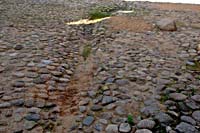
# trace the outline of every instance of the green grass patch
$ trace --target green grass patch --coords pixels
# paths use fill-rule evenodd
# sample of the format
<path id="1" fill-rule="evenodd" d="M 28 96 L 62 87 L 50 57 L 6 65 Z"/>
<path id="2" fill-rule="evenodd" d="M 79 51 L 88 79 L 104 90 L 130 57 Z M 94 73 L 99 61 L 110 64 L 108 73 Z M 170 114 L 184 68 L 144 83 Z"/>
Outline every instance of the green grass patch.
<path id="1" fill-rule="evenodd" d="M 111 14 L 115 11 L 119 9 L 119 7 L 117 6 L 98 6 L 92 9 L 91 10 L 89 13 L 89 19 L 92 20 L 99 19 L 111 16 Z"/>
<path id="2" fill-rule="evenodd" d="M 200 80 L 200 76 L 199 74 L 196 78 L 196 79 Z"/>
<path id="3" fill-rule="evenodd" d="M 155 128 L 155 130 L 158 130 L 159 132 L 160 133 L 167 133 L 165 127 L 164 127 L 159 124 L 157 124 Z"/>
<path id="4" fill-rule="evenodd" d="M 133 116 L 129 114 L 127 117 L 127 121 L 130 125 L 134 125 Z"/>
<path id="5" fill-rule="evenodd" d="M 197 89 L 193 88 L 191 90 L 191 94 L 194 95 L 195 95 L 195 94 L 197 91 Z"/>
<path id="6" fill-rule="evenodd" d="M 186 65 L 186 67 L 188 70 L 200 72 L 200 62 L 198 61 L 194 61 L 194 65 Z"/>
<path id="7" fill-rule="evenodd" d="M 85 45 L 83 49 L 82 54 L 81 54 L 85 61 L 87 58 L 88 58 L 91 53 L 92 48 L 91 47 L 90 45 Z"/>
<path id="8" fill-rule="evenodd" d="M 92 11 L 94 12 L 90 12 L 89 17 L 90 15 L 89 19 L 92 20 L 99 19 L 107 17 L 108 17 L 112 14 L 106 12 L 96 11 Z"/>
<path id="9" fill-rule="evenodd" d="M 162 95 L 160 100 L 161 102 L 162 103 L 163 103 L 169 99 L 169 95 L 167 94 L 163 94 L 165 95 Z"/>
<path id="10" fill-rule="evenodd" d="M 185 27 L 186 25 L 184 22 L 178 21 L 177 20 L 176 25 L 179 27 Z"/>

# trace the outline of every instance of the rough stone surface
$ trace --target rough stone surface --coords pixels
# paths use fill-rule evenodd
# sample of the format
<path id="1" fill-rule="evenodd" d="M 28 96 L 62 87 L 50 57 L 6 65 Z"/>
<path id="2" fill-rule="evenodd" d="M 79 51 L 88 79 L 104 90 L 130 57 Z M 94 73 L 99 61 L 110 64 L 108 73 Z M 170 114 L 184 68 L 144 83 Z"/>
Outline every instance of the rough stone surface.
<path id="1" fill-rule="evenodd" d="M 31 114 L 33 113 L 29 114 L 24 118 L 27 120 L 32 121 L 36 121 L 40 120 L 40 115 L 38 114 Z"/>
<path id="2" fill-rule="evenodd" d="M 19 50 L 23 49 L 23 46 L 19 44 L 18 46 L 17 44 L 14 48 L 15 50 Z"/>
<path id="3" fill-rule="evenodd" d="M 153 129 L 156 123 L 152 120 L 148 119 L 143 119 L 145 120 L 141 120 L 137 125 L 138 128 L 143 129 Z"/>
<path id="4" fill-rule="evenodd" d="M 192 114 L 192 116 L 196 121 L 200 122 L 200 111 L 194 111 Z"/>
<path id="5" fill-rule="evenodd" d="M 176 130 L 183 133 L 198 133 L 199 131 L 193 126 L 189 124 L 182 122 L 178 125 L 177 124 Z"/>
<path id="6" fill-rule="evenodd" d="M 83 125 L 88 126 L 89 126 L 93 123 L 94 119 L 95 118 L 91 116 L 87 116 L 83 121 Z"/>
<path id="7" fill-rule="evenodd" d="M 176 24 L 174 19 L 169 18 L 166 18 L 162 19 L 158 21 L 157 22 L 156 24 L 160 30 L 169 31 L 176 31 L 177 29 Z"/>
<path id="8" fill-rule="evenodd" d="M 138 129 L 138 131 L 137 129 L 135 133 L 151 133 L 153 132 L 147 129 Z"/>
<path id="9" fill-rule="evenodd" d="M 106 128 L 105 131 L 108 133 L 114 133 L 118 132 L 118 125 L 113 124 L 109 124 Z"/>
<path id="10" fill-rule="evenodd" d="M 115 110 L 116 114 L 121 115 L 126 115 L 127 113 L 125 109 L 121 106 L 118 106 Z"/>
<path id="11" fill-rule="evenodd" d="M 146 106 L 139 111 L 146 116 L 149 116 L 157 114 L 160 110 L 158 107 L 159 106 L 153 106 L 149 105 L 151 106 Z"/>
<path id="12" fill-rule="evenodd" d="M 184 122 L 188 123 L 192 125 L 196 125 L 196 121 L 191 117 L 187 116 L 181 116 L 181 120 Z"/>
<path id="13" fill-rule="evenodd" d="M 169 96 L 170 98 L 176 101 L 182 101 L 186 99 L 188 97 L 186 95 L 179 93 L 171 93 Z"/>
<path id="14" fill-rule="evenodd" d="M 191 97 L 194 101 L 199 102 L 200 102 L 200 95 L 195 95 Z"/>
<path id="15" fill-rule="evenodd" d="M 81 111 L 82 113 L 86 111 L 87 107 L 85 106 L 79 106 L 80 113 Z"/>
<path id="16" fill-rule="evenodd" d="M 95 0 L 91 1 L 85 0 L 72 1 L 62 0 L 30 0 L 26 1 L 12 0 L 0 0 L 0 120 L 0 132 L 28 132 L 32 133 L 53 132 L 63 133 L 87 132 L 85 133 L 96 132 L 129 132 L 130 127 L 127 123 L 133 124 L 131 132 L 151 132 L 160 133 L 164 129 L 169 133 L 180 132 L 183 128 L 185 133 L 199 130 L 199 112 L 200 108 L 199 91 L 200 82 L 199 71 L 200 52 L 198 46 L 200 42 L 199 25 L 199 5 L 177 4 L 166 3 L 132 2 L 127 2 L 120 0 Z M 100 22 L 89 24 L 72 25 L 71 21 L 79 20 L 83 18 L 90 18 L 92 9 L 101 11 L 112 15 L 112 17 Z M 176 27 L 174 20 L 171 18 L 176 18 Z M 185 125 L 189 128 L 184 130 Z M 95 20 L 86 22 L 94 22 Z"/>
<path id="17" fill-rule="evenodd" d="M 114 102 L 114 101 L 113 97 L 109 96 L 104 96 L 102 100 L 102 105 L 107 105 Z"/>
<path id="18" fill-rule="evenodd" d="M 0 104 L 0 108 L 6 108 L 11 106 L 12 105 L 8 102 L 5 102 Z"/>
<path id="19" fill-rule="evenodd" d="M 155 119 L 159 121 L 160 123 L 167 124 L 167 125 L 172 123 L 170 122 L 173 122 L 173 118 L 167 114 L 162 112 L 158 113 L 155 117 Z"/>
<path id="20" fill-rule="evenodd" d="M 36 124 L 34 121 L 25 121 L 24 125 L 25 129 L 30 130 L 37 125 Z"/>
<path id="21" fill-rule="evenodd" d="M 93 105 L 91 108 L 92 111 L 98 111 L 102 110 L 102 106 L 100 105 Z"/>
<path id="22" fill-rule="evenodd" d="M 100 132 L 101 131 L 103 131 L 103 127 L 102 124 L 95 124 L 94 127 L 96 130 Z"/>
<path id="23" fill-rule="evenodd" d="M 131 132 L 131 126 L 127 123 L 121 123 L 119 126 L 119 132 L 127 133 Z"/>

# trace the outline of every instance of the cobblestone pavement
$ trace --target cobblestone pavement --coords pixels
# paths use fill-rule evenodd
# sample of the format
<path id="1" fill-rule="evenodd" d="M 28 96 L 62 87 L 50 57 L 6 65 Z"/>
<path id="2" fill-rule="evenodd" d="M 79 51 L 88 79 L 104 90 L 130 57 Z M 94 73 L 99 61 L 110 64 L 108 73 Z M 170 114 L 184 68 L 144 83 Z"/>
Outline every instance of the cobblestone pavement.
<path id="1" fill-rule="evenodd" d="M 200 133 L 200 127 L 200 17 L 200 7 L 192 5 L 173 4 L 170 8 L 168 4 L 154 4 L 146 2 L 127 2 L 107 0 L 98 1 L 78 0 L 74 1 L 54 0 L 2 0 L 0 3 L 0 132 L 5 133 L 24 133 L 29 132 L 36 133 L 48 132 L 57 133 L 77 133 L 103 132 L 111 133 Z M 98 6 L 116 6 L 121 10 L 133 10 L 134 12 L 127 14 L 113 12 L 113 16 L 109 19 L 95 24 L 70 26 L 65 23 L 88 17 L 88 13 L 91 8 Z M 82 51 L 86 50 L 86 46 L 90 48 L 89 56 L 84 59 Z"/>

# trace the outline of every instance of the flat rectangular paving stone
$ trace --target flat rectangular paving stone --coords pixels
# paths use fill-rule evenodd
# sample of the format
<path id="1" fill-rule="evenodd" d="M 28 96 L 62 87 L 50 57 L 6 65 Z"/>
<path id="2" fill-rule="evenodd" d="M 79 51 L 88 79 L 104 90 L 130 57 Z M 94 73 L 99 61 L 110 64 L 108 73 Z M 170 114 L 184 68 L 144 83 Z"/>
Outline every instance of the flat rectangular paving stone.
<path id="1" fill-rule="evenodd" d="M 83 125 L 88 126 L 89 126 L 93 123 L 94 119 L 95 118 L 91 116 L 87 116 L 83 121 Z"/>
<path id="2" fill-rule="evenodd" d="M 104 96 L 102 100 L 102 105 L 104 105 L 102 106 L 107 105 L 111 103 L 115 102 L 114 98 L 111 96 Z"/>

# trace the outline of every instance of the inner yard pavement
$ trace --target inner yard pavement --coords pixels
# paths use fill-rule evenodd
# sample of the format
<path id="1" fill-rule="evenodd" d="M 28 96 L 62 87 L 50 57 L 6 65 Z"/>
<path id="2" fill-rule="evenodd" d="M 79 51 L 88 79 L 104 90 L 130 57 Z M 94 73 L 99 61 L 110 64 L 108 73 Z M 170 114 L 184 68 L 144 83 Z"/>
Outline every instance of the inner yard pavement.
<path id="1" fill-rule="evenodd" d="M 188 4 L 157 3 L 114 0 L 75 0 L 71 1 L 59 0 L 0 0 L 0 132 L 5 133 L 41 133 L 45 132 L 58 133 L 93 133 L 91 132 L 111 133 L 200 133 L 200 128 L 200 18 L 200 6 Z M 110 18 L 99 22 L 87 25 L 83 24 L 75 25 L 69 25 L 66 23 L 77 21 L 83 19 L 88 18 L 90 10 L 97 7 L 101 7 L 115 9 Z"/>

